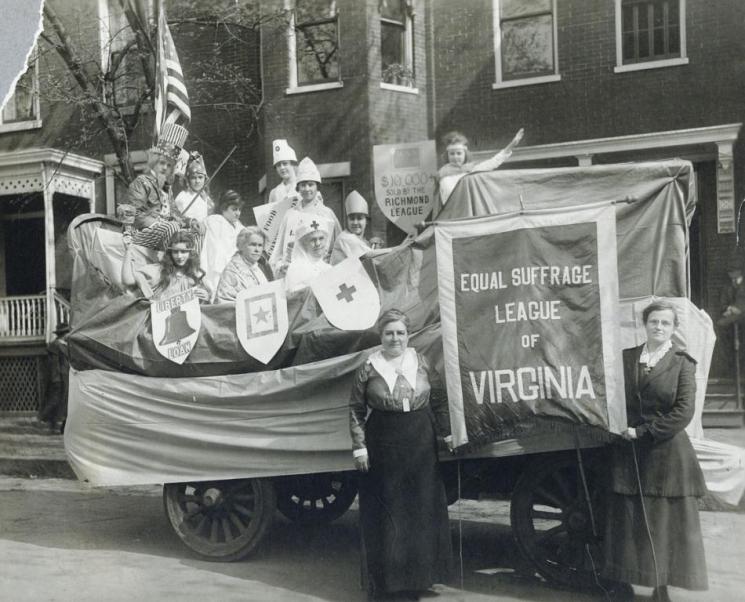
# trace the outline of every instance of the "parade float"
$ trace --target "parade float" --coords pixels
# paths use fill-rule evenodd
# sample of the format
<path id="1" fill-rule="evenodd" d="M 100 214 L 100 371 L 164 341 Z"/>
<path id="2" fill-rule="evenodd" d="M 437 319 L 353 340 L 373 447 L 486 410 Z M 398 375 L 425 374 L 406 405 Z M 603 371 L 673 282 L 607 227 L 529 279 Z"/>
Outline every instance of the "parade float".
<path id="1" fill-rule="evenodd" d="M 446 381 L 456 450 L 440 454 L 451 501 L 494 494 L 511 500 L 512 529 L 521 552 L 548 579 L 573 586 L 593 584 L 602 549 L 602 470 L 605 447 L 626 424 L 620 350 L 643 342 L 642 308 L 655 296 L 674 301 L 682 319 L 675 341 L 698 359 L 697 415 L 688 432 L 701 438 L 700 417 L 714 339 L 710 318 L 690 303 L 687 231 L 695 207 L 694 170 L 688 161 L 661 162 L 553 169 L 491 171 L 463 176 L 435 220 L 397 246 L 359 258 L 356 287 L 325 273 L 323 284 L 327 295 L 316 285 L 285 295 L 274 286 L 274 304 L 259 309 L 276 314 L 272 332 L 262 332 L 273 353 L 257 354 L 245 345 L 249 301 L 201 305 L 198 324 L 168 306 L 172 323 L 153 337 L 155 303 L 123 290 L 119 278 L 123 253 L 122 223 L 110 216 L 82 215 L 70 226 L 69 243 L 74 258 L 69 415 L 64 439 L 69 461 L 80 479 L 97 486 L 163 484 L 166 513 L 179 538 L 199 556 L 218 561 L 236 560 L 256 550 L 269 532 L 275 510 L 300 523 L 331 521 L 347 511 L 357 494 L 349 431 L 348 399 L 353 375 L 380 342 L 367 312 L 398 308 L 410 317 L 410 345 L 426 356 Z M 162 351 L 162 343 L 184 344 L 167 333 L 179 321 L 190 339 L 186 356 L 175 361 Z"/>

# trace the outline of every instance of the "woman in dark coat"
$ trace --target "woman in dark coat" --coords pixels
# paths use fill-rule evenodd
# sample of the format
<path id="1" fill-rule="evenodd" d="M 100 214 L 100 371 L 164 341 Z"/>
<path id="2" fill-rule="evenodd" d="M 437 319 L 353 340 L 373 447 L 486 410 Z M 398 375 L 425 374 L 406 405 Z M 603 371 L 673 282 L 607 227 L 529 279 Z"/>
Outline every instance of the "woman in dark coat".
<path id="1" fill-rule="evenodd" d="M 356 469 L 360 470 L 360 519 L 369 593 L 374 599 L 392 593 L 410 599 L 418 599 L 420 593 L 437 583 L 445 581 L 449 570 L 451 551 L 446 495 L 438 464 L 436 431 L 449 439 L 449 418 L 446 400 L 437 375 L 428 365 L 424 357 L 408 347 L 408 321 L 404 313 L 390 309 L 378 321 L 382 350 L 373 353 L 357 372 L 350 400 L 350 423 Z"/>
<path id="2" fill-rule="evenodd" d="M 644 309 L 643 316 L 648 341 L 642 346 L 625 350 L 623 354 L 627 412 L 629 428 L 623 434 L 624 441 L 613 450 L 608 514 L 605 537 L 605 576 L 615 581 L 654 587 L 654 600 L 669 600 L 668 585 L 694 590 L 707 590 L 707 572 L 696 498 L 706 494 L 706 486 L 692 446 L 684 429 L 693 418 L 695 406 L 695 360 L 672 344 L 671 337 L 679 321 L 674 307 L 666 302 L 655 302 Z"/>

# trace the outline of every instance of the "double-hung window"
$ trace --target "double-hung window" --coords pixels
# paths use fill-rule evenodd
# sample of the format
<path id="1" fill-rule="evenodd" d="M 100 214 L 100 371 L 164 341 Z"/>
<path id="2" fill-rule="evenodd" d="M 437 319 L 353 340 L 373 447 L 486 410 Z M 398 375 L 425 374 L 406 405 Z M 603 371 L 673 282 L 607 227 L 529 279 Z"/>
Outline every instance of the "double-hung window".
<path id="1" fill-rule="evenodd" d="M 495 88 L 559 81 L 556 18 L 556 0 L 493 0 L 496 76 Z"/>
<path id="2" fill-rule="evenodd" d="M 616 0 L 617 71 L 635 70 L 676 65 L 687 63 L 685 44 L 685 0 Z"/>
<path id="3" fill-rule="evenodd" d="M 384 84 L 398 85 L 410 87 L 414 87 L 413 26 L 413 17 L 410 4 L 411 0 L 380 0 L 379 8 L 380 12 L 381 77 Z"/>
<path id="4" fill-rule="evenodd" d="M 291 4 L 290 28 L 289 33 L 290 79 L 288 92 L 307 91 L 341 86 L 341 71 L 339 33 L 339 16 L 336 0 L 294 0 Z"/>

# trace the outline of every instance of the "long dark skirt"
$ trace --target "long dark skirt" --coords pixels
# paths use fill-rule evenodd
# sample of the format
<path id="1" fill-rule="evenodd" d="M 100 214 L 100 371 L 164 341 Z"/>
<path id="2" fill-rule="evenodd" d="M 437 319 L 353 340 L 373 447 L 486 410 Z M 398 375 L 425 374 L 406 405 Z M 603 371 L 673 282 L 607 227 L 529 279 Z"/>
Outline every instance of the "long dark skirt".
<path id="1" fill-rule="evenodd" d="M 367 564 L 368 590 L 374 594 L 407 590 L 421 590 L 429 588 L 432 584 L 446 581 L 451 563 L 451 547 L 446 496 L 437 458 L 436 440 L 432 412 L 428 409 L 405 413 L 373 411 L 366 423 L 366 441 L 371 470 L 360 478 L 360 517 L 364 550 Z"/>
<path id="2" fill-rule="evenodd" d="M 705 558 L 696 497 L 667 497 L 645 496 L 644 502 L 657 564 L 657 575 L 650 540 L 645 523 L 639 495 L 624 495 L 610 492 L 605 537 L 605 559 L 604 576 L 612 580 L 652 587 L 659 585 L 669 585 L 694 590 L 706 590 L 708 586 Z"/>

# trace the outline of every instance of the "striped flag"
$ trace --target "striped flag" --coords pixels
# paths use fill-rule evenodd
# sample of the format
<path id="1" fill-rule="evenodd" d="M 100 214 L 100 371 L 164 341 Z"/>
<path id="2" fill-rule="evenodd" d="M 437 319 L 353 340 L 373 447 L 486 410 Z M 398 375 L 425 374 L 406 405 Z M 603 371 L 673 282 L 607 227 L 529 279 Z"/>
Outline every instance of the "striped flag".
<path id="1" fill-rule="evenodd" d="M 155 131 L 156 139 L 164 123 L 177 123 L 181 125 L 187 125 L 191 118 L 188 95 L 177 53 L 166 19 L 162 0 L 159 4 L 157 56 L 155 110 L 156 108 Z"/>

